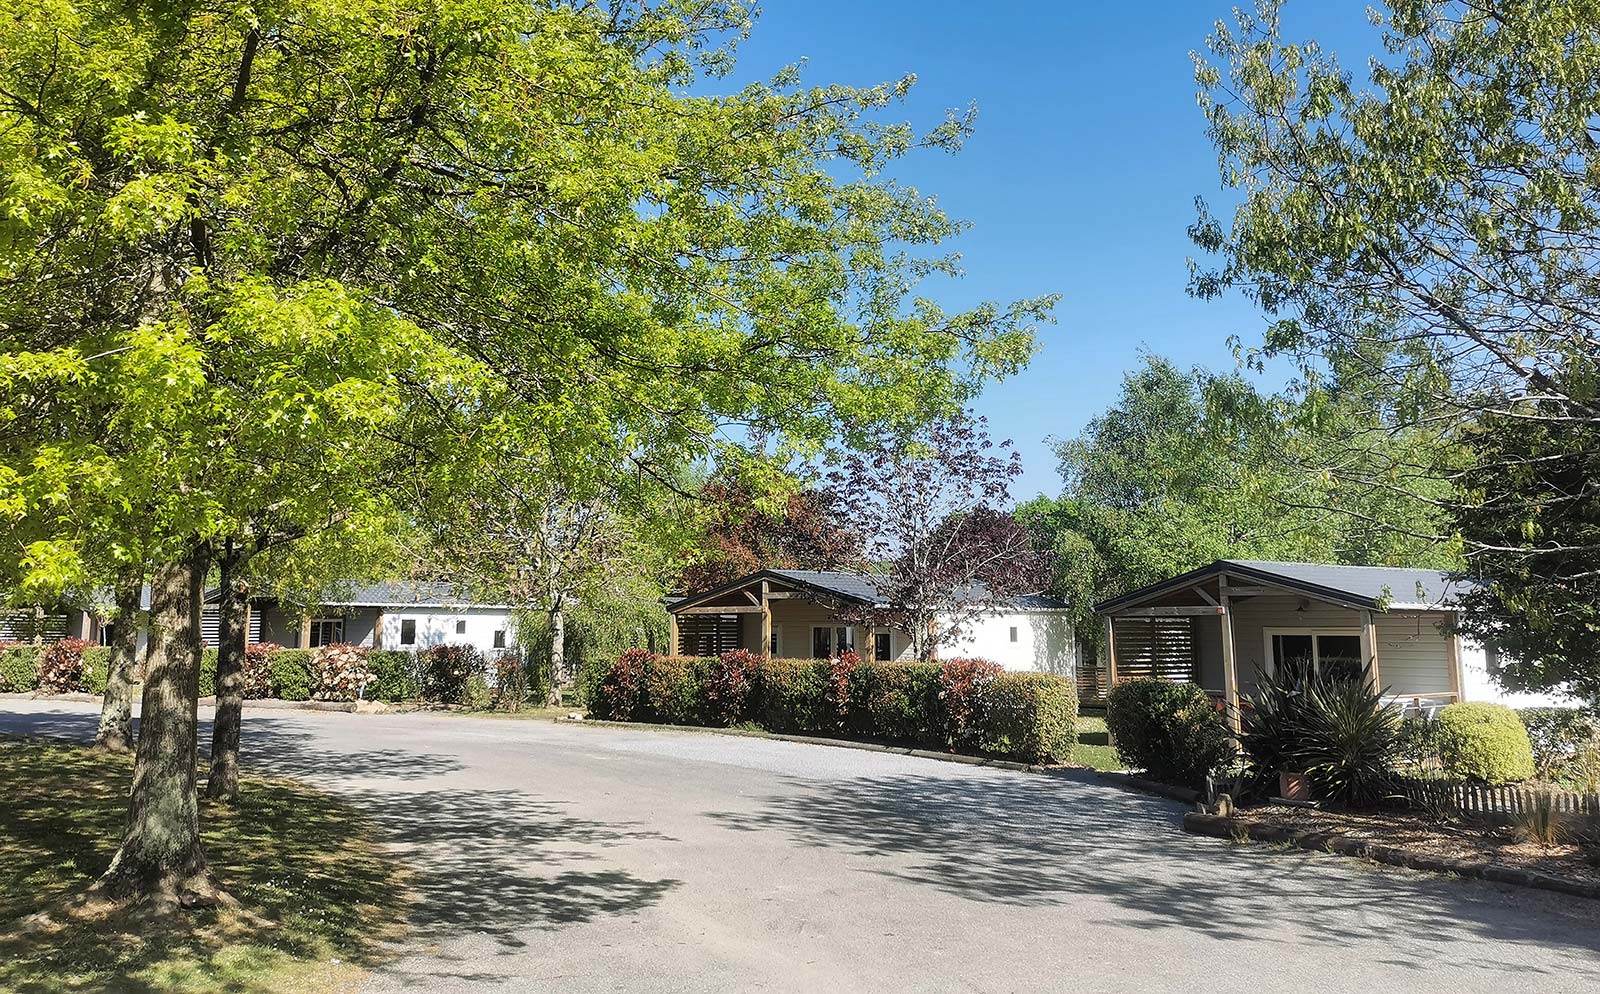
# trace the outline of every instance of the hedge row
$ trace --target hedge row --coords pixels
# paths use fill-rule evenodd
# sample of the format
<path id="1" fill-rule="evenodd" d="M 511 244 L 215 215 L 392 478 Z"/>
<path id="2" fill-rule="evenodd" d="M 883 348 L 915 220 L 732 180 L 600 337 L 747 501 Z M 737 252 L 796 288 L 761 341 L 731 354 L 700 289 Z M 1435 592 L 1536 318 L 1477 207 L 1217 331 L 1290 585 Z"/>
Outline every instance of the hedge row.
<path id="1" fill-rule="evenodd" d="M 851 654 L 831 660 L 773 659 L 741 650 L 714 657 L 665 657 L 630 649 L 599 673 L 589 699 L 590 714 L 598 719 L 723 726 L 752 722 L 773 732 L 847 736 L 1021 758 L 1029 761 L 1068 760 L 1076 738 L 1077 692 L 1071 681 L 1050 674 L 1009 672 L 981 660 L 952 660 L 942 664 L 863 662 Z"/>
<path id="2" fill-rule="evenodd" d="M 247 699 L 352 701 L 358 698 L 391 702 L 422 701 L 478 707 L 500 706 L 517 709 L 539 697 L 547 681 L 525 671 L 518 655 L 503 656 L 495 664 L 496 688 L 490 689 L 484 658 L 471 646 L 445 645 L 418 652 L 369 649 L 345 644 L 308 649 L 294 649 L 261 642 L 247 647 L 244 670 L 244 691 Z M 0 692 L 104 692 L 112 649 L 68 638 L 51 644 L 0 644 Z M 213 693 L 219 650 L 209 646 L 202 651 L 199 688 L 202 696 Z"/>

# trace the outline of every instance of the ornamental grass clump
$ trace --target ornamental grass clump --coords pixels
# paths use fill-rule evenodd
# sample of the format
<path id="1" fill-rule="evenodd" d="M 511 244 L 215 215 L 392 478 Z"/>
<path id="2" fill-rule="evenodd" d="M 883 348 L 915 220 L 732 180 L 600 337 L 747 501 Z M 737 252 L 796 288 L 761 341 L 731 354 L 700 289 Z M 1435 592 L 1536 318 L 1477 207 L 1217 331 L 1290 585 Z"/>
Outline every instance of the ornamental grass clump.
<path id="1" fill-rule="evenodd" d="M 1261 677 L 1242 710 L 1241 744 L 1257 776 L 1267 780 L 1283 773 L 1304 775 L 1317 799 L 1348 807 L 1373 805 L 1391 789 L 1402 727 L 1399 710 L 1384 700 L 1366 673 L 1356 677 L 1314 675 L 1309 667 L 1281 666 L 1273 674 Z"/>

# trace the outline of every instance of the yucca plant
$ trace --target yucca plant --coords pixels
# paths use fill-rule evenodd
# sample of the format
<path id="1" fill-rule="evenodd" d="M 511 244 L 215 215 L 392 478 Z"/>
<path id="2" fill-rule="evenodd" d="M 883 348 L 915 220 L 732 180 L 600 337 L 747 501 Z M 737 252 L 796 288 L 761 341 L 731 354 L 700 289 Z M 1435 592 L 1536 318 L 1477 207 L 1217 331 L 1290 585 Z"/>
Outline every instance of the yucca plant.
<path id="1" fill-rule="evenodd" d="M 1359 678 L 1317 678 L 1307 683 L 1304 705 L 1299 714 L 1299 743 L 1295 753 L 1303 770 L 1321 797 L 1350 807 L 1374 803 L 1388 792 L 1400 722 L 1399 709 L 1383 700 L 1381 692 L 1372 687 L 1365 673 Z"/>

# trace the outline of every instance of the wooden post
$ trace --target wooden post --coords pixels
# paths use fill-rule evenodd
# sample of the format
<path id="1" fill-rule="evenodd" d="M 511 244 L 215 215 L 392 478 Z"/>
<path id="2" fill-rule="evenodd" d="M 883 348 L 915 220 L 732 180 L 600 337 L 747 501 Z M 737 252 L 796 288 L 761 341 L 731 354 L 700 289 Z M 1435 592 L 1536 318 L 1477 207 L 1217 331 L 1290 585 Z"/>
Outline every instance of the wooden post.
<path id="1" fill-rule="evenodd" d="M 669 632 L 668 655 L 674 656 L 678 655 L 679 649 L 679 640 L 678 619 L 675 613 L 669 612 Z"/>
<path id="2" fill-rule="evenodd" d="M 374 624 L 372 640 L 374 650 L 382 650 L 382 635 L 384 619 L 384 614 L 381 610 L 377 612 Z"/>
<path id="3" fill-rule="evenodd" d="M 1461 657 L 1461 642 L 1459 634 L 1453 634 L 1448 638 L 1447 649 L 1447 655 L 1454 694 L 1454 703 L 1464 702 L 1464 684 Z"/>
<path id="4" fill-rule="evenodd" d="M 769 598 L 770 592 L 768 580 L 762 579 L 761 584 L 760 604 L 761 610 L 761 643 L 758 649 L 758 655 L 771 655 L 773 617 Z"/>
<path id="5" fill-rule="evenodd" d="M 1114 638 L 1114 619 L 1108 615 L 1104 618 L 1104 626 L 1107 682 L 1106 691 L 1107 695 L 1115 687 L 1117 680 L 1117 671 Z"/>
<path id="6" fill-rule="evenodd" d="M 1221 634 L 1224 675 L 1224 690 L 1227 719 L 1236 734 L 1242 730 L 1241 713 L 1239 707 L 1239 694 L 1233 618 L 1229 596 L 1224 594 L 1220 596 Z"/>
<path id="7" fill-rule="evenodd" d="M 1376 631 L 1373 612 L 1365 609 L 1361 614 L 1361 649 L 1364 660 L 1369 669 L 1369 686 L 1375 693 L 1380 691 L 1382 687 L 1379 672 Z"/>
<path id="8" fill-rule="evenodd" d="M 247 597 L 244 608 L 244 641 L 247 646 L 252 643 L 250 635 L 252 618 L 252 607 Z"/>
<path id="9" fill-rule="evenodd" d="M 301 620 L 298 643 L 298 648 L 310 648 L 309 644 L 311 628 L 311 618 L 308 616 Z"/>

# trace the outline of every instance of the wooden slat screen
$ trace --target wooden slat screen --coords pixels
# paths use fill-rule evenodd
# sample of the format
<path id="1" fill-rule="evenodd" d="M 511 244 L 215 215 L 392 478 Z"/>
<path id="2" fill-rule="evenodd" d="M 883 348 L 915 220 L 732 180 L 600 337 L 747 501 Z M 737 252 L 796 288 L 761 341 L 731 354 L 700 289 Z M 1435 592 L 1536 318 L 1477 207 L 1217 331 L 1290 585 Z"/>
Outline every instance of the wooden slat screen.
<path id="1" fill-rule="evenodd" d="M 9 612 L 0 616 L 0 641 L 32 642 L 37 641 L 51 642 L 65 638 L 68 630 L 68 615 L 64 613 L 49 613 L 39 616 L 31 608 Z"/>
<path id="2" fill-rule="evenodd" d="M 740 615 L 682 615 L 678 621 L 679 644 L 678 651 L 681 656 L 712 656 L 741 648 L 740 641 Z"/>
<path id="3" fill-rule="evenodd" d="M 1187 617 L 1170 618 L 1120 618 L 1113 620 L 1117 677 L 1119 681 L 1138 678 L 1154 678 L 1181 682 L 1198 680 L 1198 661 L 1197 646 L 1192 619 Z"/>

